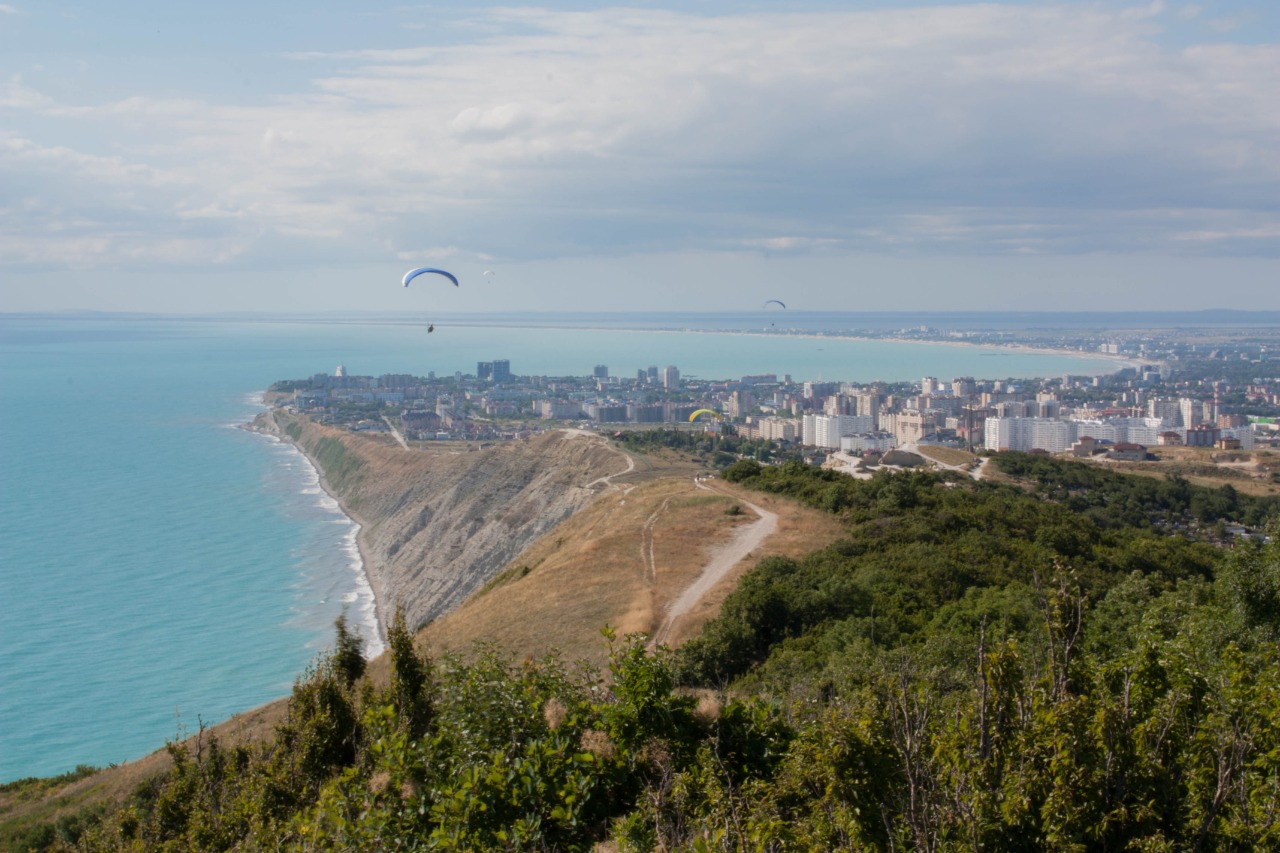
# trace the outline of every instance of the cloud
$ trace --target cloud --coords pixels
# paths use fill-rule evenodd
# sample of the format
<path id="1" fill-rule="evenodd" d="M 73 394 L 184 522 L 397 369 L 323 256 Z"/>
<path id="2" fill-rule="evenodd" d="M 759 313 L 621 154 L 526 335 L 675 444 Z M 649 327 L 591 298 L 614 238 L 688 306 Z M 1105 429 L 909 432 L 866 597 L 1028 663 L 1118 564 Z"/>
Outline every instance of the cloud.
<path id="1" fill-rule="evenodd" d="M 19 10 L 15 7 L 9 4 L 0 3 L 0 14 L 13 15 L 20 14 Z"/>
<path id="2" fill-rule="evenodd" d="M 145 240 L 124 239 L 107 228 L 116 213 L 174 236 L 156 244 L 157 261 L 169 263 L 179 245 L 196 258 L 253 262 L 275 252 L 368 260 L 417 257 L 422 246 L 445 246 L 456 256 L 530 260 L 559 256 L 754 248 L 788 253 L 858 251 L 1006 254 L 1118 251 L 1204 252 L 1228 243 L 1250 253 L 1280 255 L 1280 239 L 1272 230 L 1280 189 L 1280 112 L 1274 109 L 1274 80 L 1280 77 L 1280 46 L 1222 43 L 1169 48 L 1158 39 L 1162 22 L 1187 13 L 1155 3 L 1112 10 L 1092 5 L 960 5 L 920 9 L 702 16 L 639 8 L 568 12 L 528 9 L 494 10 L 475 20 L 468 42 L 427 47 L 292 53 L 285 60 L 317 67 L 311 87 L 249 104 L 140 96 L 99 104 L 60 104 L 14 77 L 0 95 L 0 107 L 46 131 L 0 137 L 0 180 L 37 170 L 43 183 L 26 191 L 111 233 L 104 256 L 145 262 Z M 64 256 L 54 237 L 41 237 L 21 257 Z M 87 224 L 69 253 L 89 258 L 97 245 Z M 12 215 L 4 226 L 14 240 L 30 225 Z"/>

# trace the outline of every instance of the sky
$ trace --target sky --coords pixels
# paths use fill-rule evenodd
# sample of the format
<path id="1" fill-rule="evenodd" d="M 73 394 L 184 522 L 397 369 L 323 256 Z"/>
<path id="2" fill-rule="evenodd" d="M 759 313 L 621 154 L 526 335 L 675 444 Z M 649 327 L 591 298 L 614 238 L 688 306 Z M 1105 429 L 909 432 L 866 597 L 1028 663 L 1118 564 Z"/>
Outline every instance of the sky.
<path id="1" fill-rule="evenodd" d="M 751 310 L 772 297 L 810 311 L 1280 308 L 1280 4 L 1270 0 L 1206 2 L 798 2 L 657 2 L 607 8 L 582 2 L 484 7 L 461 3 L 131 0 L 0 0 L 0 311 L 238 312 L 679 311 Z M 463 286 L 438 281 L 401 288 L 401 274 L 418 265 L 451 269 Z"/>

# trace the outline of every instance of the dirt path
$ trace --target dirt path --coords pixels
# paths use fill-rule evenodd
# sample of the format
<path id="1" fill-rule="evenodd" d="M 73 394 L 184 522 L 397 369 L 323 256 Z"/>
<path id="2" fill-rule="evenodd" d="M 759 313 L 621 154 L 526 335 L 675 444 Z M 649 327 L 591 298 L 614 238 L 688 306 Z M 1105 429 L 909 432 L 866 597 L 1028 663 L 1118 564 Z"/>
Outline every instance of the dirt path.
<path id="1" fill-rule="evenodd" d="M 393 437 L 404 450 L 411 450 L 405 438 L 394 425 L 388 417 L 384 415 L 382 419 L 388 426 Z"/>
<path id="2" fill-rule="evenodd" d="M 615 448 L 612 448 L 617 452 L 621 453 L 627 459 L 627 467 L 623 470 L 609 475 L 603 476 L 585 485 L 584 488 L 591 489 L 599 484 L 603 484 L 607 488 L 613 485 L 611 479 L 630 473 L 635 470 L 636 466 L 634 458 L 629 454 Z"/>
<path id="3" fill-rule="evenodd" d="M 735 496 L 743 504 L 759 516 L 755 522 L 739 527 L 730 539 L 716 550 L 696 581 L 687 588 L 668 608 L 666 618 L 651 640 L 651 645 L 655 646 L 666 641 L 674 624 L 683 617 L 735 566 L 761 545 L 765 539 L 776 531 L 779 519 L 776 514 Z M 694 483 L 698 488 L 725 494 L 718 489 L 705 485 L 700 479 L 695 477 Z"/>

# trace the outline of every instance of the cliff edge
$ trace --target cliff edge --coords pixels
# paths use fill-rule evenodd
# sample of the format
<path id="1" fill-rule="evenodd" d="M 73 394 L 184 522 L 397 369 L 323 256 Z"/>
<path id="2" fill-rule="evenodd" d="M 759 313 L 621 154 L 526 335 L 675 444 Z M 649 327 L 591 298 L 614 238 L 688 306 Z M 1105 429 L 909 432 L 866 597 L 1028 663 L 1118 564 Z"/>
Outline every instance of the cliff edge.
<path id="1" fill-rule="evenodd" d="M 272 413 L 275 430 L 289 438 L 318 465 L 327 488 L 362 527 L 358 540 L 383 621 L 397 605 L 403 608 L 410 627 L 422 626 L 462 604 L 530 544 L 591 501 L 607 484 L 607 476 L 630 469 L 630 458 L 597 435 L 569 430 L 552 431 L 529 439 L 471 449 L 455 444 L 407 450 L 388 442 L 317 424 L 309 419 L 278 410 Z"/>

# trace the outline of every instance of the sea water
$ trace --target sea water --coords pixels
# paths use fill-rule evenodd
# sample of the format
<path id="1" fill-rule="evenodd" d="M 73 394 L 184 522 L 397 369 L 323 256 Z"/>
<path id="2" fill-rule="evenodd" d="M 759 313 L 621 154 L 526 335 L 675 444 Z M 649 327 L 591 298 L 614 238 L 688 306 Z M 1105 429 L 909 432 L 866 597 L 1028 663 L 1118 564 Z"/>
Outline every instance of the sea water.
<path id="1" fill-rule="evenodd" d="M 0 749 L 0 781 L 135 759 L 186 733 L 288 693 L 295 678 L 332 642 L 334 619 L 345 610 L 373 653 L 379 650 L 371 596 L 355 546 L 356 527 L 321 488 L 314 469 L 291 445 L 239 428 L 262 410 L 261 393 L 272 381 L 332 372 L 342 363 L 350 375 L 475 373 L 476 362 L 507 358 L 516 375 L 588 375 L 599 363 L 624 376 L 653 364 L 708 379 L 764 373 L 790 374 L 796 381 L 1038 376 L 1112 371 L 1116 364 L 1083 356 L 777 334 L 715 334 L 626 328 L 626 317 L 557 325 L 554 318 L 496 327 L 479 318 L 440 324 L 428 335 L 422 322 L 376 321 L 0 316 Z"/>

